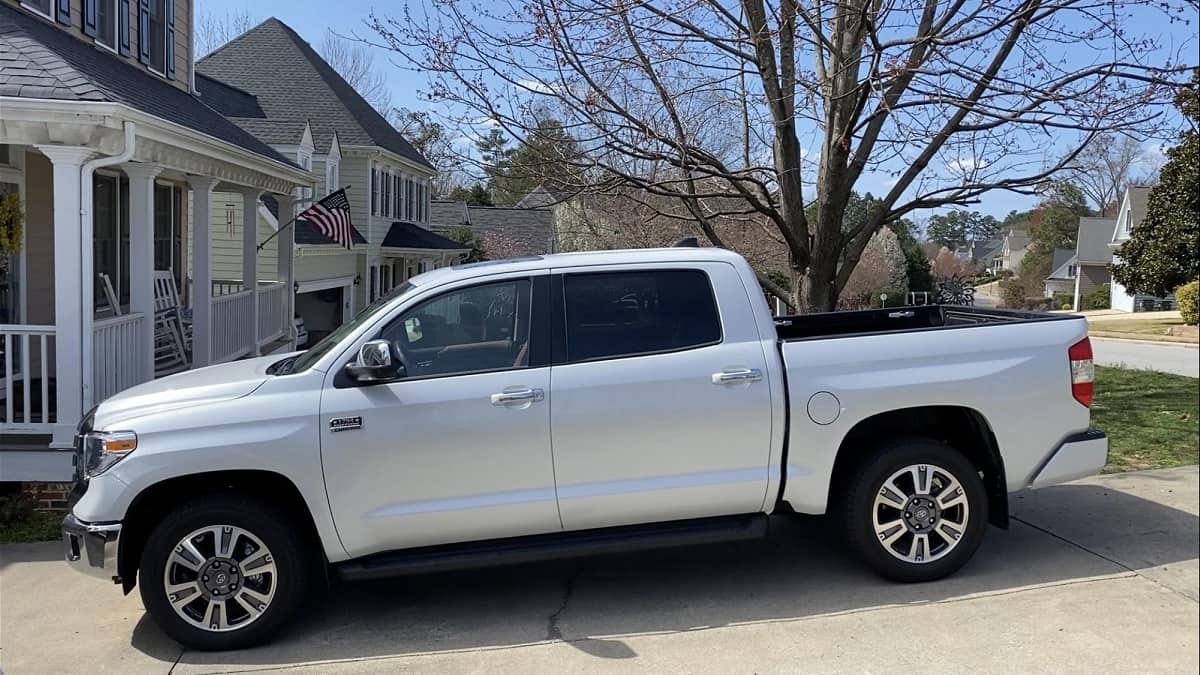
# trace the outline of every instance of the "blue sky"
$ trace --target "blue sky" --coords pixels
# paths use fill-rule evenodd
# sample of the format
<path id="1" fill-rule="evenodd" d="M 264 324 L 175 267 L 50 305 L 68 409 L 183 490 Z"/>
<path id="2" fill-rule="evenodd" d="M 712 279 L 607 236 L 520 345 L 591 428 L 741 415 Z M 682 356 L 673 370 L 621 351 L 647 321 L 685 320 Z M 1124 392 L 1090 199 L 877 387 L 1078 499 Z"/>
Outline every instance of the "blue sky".
<path id="1" fill-rule="evenodd" d="M 356 35 L 370 39 L 375 36 L 362 23 L 374 9 L 382 16 L 403 17 L 405 1 L 380 2 L 371 0 L 338 0 L 334 3 L 311 0 L 257 0 L 250 4 L 242 0 L 197 0 L 197 21 L 203 13 L 220 16 L 232 13 L 248 13 L 256 22 L 273 15 L 288 24 L 318 49 L 327 29 L 346 35 Z M 376 63 L 389 79 L 393 106 L 425 110 L 431 106 L 420 98 L 419 91 L 428 85 L 423 75 L 399 67 L 386 50 L 379 49 L 376 56 Z M 1130 34 L 1159 33 L 1165 43 L 1175 48 L 1189 43 L 1195 51 L 1197 23 L 1194 16 L 1191 24 L 1162 25 L 1159 14 L 1153 14 L 1159 23 L 1152 25 L 1135 17 L 1126 28 Z M 981 204 L 973 208 L 1001 218 L 1011 210 L 1027 209 L 1035 202 L 1034 198 L 1005 192 L 993 192 L 984 196 Z M 885 175 L 864 176 L 857 189 L 879 193 L 886 192 L 890 186 Z M 1153 146 L 1147 145 L 1154 155 Z M 419 0 L 412 5 L 421 5 Z"/>

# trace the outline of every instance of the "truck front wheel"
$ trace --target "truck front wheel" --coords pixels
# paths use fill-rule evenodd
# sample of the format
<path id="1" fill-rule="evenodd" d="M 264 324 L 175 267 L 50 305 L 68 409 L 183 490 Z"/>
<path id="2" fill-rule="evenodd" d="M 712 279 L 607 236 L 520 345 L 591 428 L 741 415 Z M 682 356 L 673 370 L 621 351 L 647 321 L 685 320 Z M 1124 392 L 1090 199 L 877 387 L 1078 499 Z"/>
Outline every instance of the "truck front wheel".
<path id="1" fill-rule="evenodd" d="M 148 537 L 139 568 L 140 593 L 146 609 L 167 634 L 185 646 L 203 650 L 225 650 L 245 647 L 268 640 L 293 616 L 306 596 L 308 570 L 297 528 L 284 513 L 265 503 L 234 495 L 215 495 L 198 498 L 170 512 Z"/>
<path id="2" fill-rule="evenodd" d="M 977 469 L 961 453 L 941 442 L 923 438 L 914 438 L 888 444 L 857 468 L 848 480 L 840 508 L 844 530 L 852 550 L 882 576 L 901 582 L 919 582 L 939 579 L 956 571 L 968 561 L 981 543 L 988 520 L 986 490 Z"/>

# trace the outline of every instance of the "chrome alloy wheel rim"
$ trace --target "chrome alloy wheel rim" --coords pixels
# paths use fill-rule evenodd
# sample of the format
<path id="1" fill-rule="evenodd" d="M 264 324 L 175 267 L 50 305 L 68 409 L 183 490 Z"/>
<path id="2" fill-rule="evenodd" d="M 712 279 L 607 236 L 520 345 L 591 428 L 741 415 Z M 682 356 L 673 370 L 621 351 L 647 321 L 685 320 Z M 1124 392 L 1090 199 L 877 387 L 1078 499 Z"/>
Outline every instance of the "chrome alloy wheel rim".
<path id="1" fill-rule="evenodd" d="M 952 473 L 941 467 L 930 464 L 917 464 L 905 467 L 895 472 L 885 481 L 875 497 L 872 512 L 872 524 L 879 543 L 894 557 L 909 563 L 924 564 L 943 558 L 957 546 L 965 534 L 970 518 L 969 504 L 962 484 Z"/>
<path id="2" fill-rule="evenodd" d="M 278 575 L 274 557 L 263 541 L 247 530 L 229 525 L 216 525 L 195 530 L 183 538 L 175 547 L 167 562 L 164 572 L 164 589 L 174 612 L 190 624 L 207 631 L 223 632 L 241 629 L 257 620 L 269 607 L 278 585 Z"/>

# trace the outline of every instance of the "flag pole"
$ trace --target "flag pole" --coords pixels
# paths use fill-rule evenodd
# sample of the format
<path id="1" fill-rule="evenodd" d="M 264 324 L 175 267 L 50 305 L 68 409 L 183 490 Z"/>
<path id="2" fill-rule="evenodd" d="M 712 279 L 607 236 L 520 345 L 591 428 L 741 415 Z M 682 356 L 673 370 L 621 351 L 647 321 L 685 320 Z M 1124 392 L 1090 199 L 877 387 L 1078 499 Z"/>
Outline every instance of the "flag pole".
<path id="1" fill-rule="evenodd" d="M 261 252 L 268 243 L 277 236 L 285 229 L 292 226 L 298 218 L 303 212 L 295 215 L 285 224 L 278 227 L 276 231 L 256 247 L 256 252 Z M 352 186 L 347 185 L 338 189 L 342 190 L 346 190 Z M 315 202 L 321 200 L 311 199 L 308 202 Z M 325 196 L 334 195 L 333 191 Z"/>

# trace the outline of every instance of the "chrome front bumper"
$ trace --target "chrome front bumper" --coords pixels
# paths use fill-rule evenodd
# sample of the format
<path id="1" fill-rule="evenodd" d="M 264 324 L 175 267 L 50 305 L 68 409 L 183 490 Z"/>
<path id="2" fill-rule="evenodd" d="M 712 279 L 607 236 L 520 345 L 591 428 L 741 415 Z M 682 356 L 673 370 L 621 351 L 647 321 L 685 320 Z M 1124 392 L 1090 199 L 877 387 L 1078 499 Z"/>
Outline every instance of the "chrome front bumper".
<path id="1" fill-rule="evenodd" d="M 62 525 L 65 559 L 72 567 L 81 572 L 104 579 L 109 579 L 116 583 L 120 582 L 117 571 L 117 560 L 119 540 L 122 527 L 120 523 L 92 524 L 81 522 L 71 514 L 67 514 Z"/>

